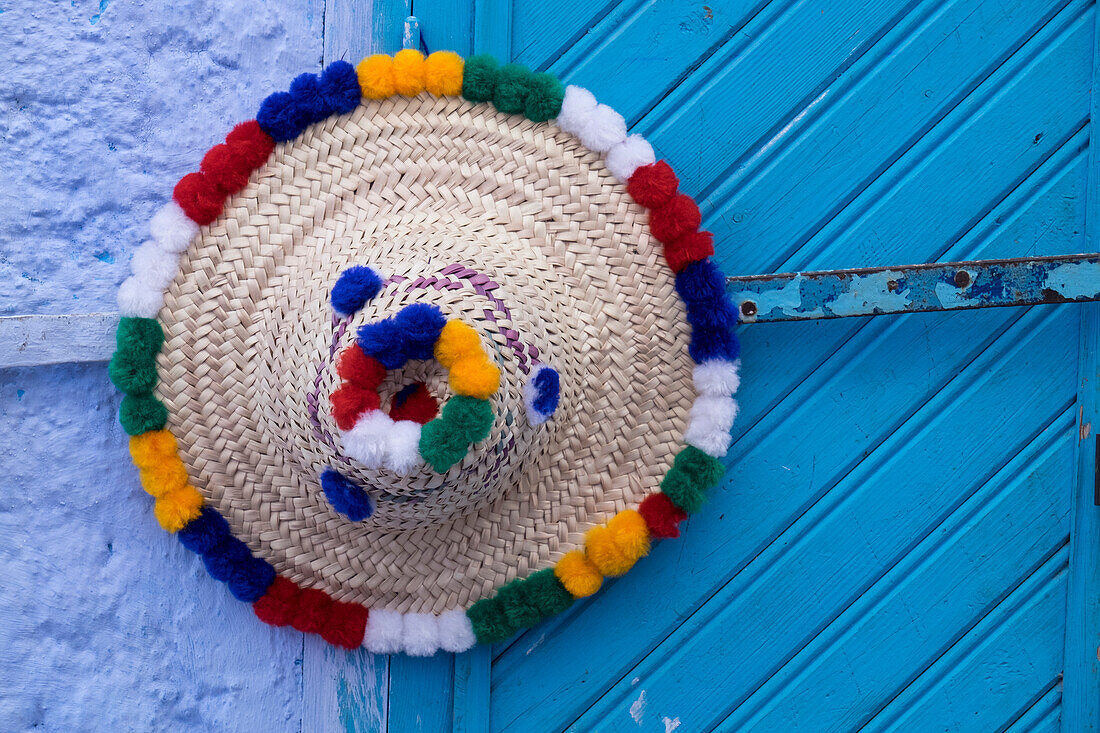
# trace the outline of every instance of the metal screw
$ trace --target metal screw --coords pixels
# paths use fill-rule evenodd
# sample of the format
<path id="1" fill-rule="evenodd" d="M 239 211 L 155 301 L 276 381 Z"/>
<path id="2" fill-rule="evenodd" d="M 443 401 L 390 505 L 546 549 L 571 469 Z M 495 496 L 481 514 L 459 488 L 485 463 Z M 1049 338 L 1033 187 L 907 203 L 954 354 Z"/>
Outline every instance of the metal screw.
<path id="1" fill-rule="evenodd" d="M 752 300 L 746 300 L 741 305 L 741 311 L 744 316 L 749 317 L 754 317 L 757 313 L 757 306 Z"/>
<path id="2" fill-rule="evenodd" d="M 954 277 L 954 281 L 957 287 L 964 288 L 968 286 L 971 282 L 969 273 L 964 270 L 959 270 Z"/>

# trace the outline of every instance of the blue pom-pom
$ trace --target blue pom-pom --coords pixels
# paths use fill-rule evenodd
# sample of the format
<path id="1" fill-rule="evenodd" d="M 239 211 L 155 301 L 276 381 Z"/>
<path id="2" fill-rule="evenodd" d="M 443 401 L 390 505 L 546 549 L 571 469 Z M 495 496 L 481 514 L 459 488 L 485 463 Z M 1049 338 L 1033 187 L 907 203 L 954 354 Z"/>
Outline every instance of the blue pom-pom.
<path id="1" fill-rule="evenodd" d="M 252 556 L 247 547 L 243 542 L 232 536 L 227 536 L 203 555 L 204 564 L 210 576 L 219 581 L 225 582 L 230 580 L 238 572 L 238 568 L 242 567 L 251 560 Z"/>
<path id="2" fill-rule="evenodd" d="M 738 311 L 729 298 L 724 295 L 714 301 L 699 301 L 686 303 L 687 319 L 692 328 L 717 329 L 731 329 L 738 323 Z"/>
<path id="3" fill-rule="evenodd" d="M 537 395 L 532 402 L 533 409 L 540 414 L 550 416 L 556 411 L 560 396 L 560 382 L 558 373 L 554 369 L 547 367 L 542 367 L 532 380 Z"/>
<path id="4" fill-rule="evenodd" d="M 736 335 L 729 328 L 693 328 L 689 348 L 689 355 L 697 364 L 712 359 L 726 359 L 734 362 L 740 355 L 740 344 Z"/>
<path id="5" fill-rule="evenodd" d="M 325 468 L 320 476 L 323 491 L 333 509 L 346 516 L 353 522 L 358 522 L 370 517 L 374 511 L 374 503 L 366 492 L 338 471 L 331 468 Z"/>
<path id="6" fill-rule="evenodd" d="M 298 136 L 303 130 L 307 124 L 304 120 L 293 96 L 287 92 L 275 92 L 264 99 L 256 116 L 257 121 L 261 128 L 275 140 L 280 142 L 290 140 Z"/>
<path id="7" fill-rule="evenodd" d="M 259 558 L 249 556 L 249 561 L 238 565 L 227 582 L 227 586 L 230 592 L 237 600 L 248 603 L 253 603 L 263 596 L 274 581 L 276 574 L 274 568 L 267 562 Z"/>
<path id="8" fill-rule="evenodd" d="M 307 124 L 318 122 L 328 117 L 332 111 L 322 92 L 320 81 L 316 74 L 303 73 L 293 79 L 289 88 L 289 92 L 293 99 L 301 119 Z"/>
<path id="9" fill-rule="evenodd" d="M 412 359 L 432 359 L 435 345 L 446 322 L 446 318 L 439 307 L 428 303 L 414 303 L 402 309 L 394 318 L 398 331 L 403 335 L 405 342 L 405 354 Z"/>
<path id="10" fill-rule="evenodd" d="M 714 263 L 709 258 L 688 265 L 675 277 L 675 288 L 682 299 L 687 303 L 717 303 L 725 294 L 725 277 Z"/>
<path id="11" fill-rule="evenodd" d="M 229 525 L 221 514 L 208 505 L 202 507 L 200 515 L 194 519 L 182 528 L 177 534 L 178 539 L 187 549 L 200 555 L 205 555 L 225 538 L 231 535 Z"/>
<path id="12" fill-rule="evenodd" d="M 377 296 L 383 285 L 383 279 L 372 269 L 365 266 L 353 266 L 343 271 L 339 276 L 332 290 L 331 297 L 331 303 L 334 310 L 341 316 L 350 316 L 359 310 L 370 300 Z"/>
<path id="13" fill-rule="evenodd" d="M 375 358 L 388 370 L 396 369 L 402 367 L 409 358 L 405 348 L 405 338 L 392 319 L 385 319 L 377 322 L 367 324 L 359 328 L 357 342 L 364 353 Z"/>
<path id="14" fill-rule="evenodd" d="M 352 111 L 359 105 L 361 97 L 361 91 L 356 70 L 351 64 L 343 60 L 339 60 L 332 63 L 322 71 L 320 79 L 321 92 L 327 104 L 333 113 L 340 114 Z"/>

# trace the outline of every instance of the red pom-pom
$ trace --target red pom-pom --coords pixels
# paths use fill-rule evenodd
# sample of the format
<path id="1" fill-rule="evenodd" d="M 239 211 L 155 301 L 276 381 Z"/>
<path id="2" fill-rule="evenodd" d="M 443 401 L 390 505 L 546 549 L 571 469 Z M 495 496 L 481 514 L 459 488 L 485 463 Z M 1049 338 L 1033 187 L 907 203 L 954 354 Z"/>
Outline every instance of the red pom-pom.
<path id="1" fill-rule="evenodd" d="M 677 191 L 679 181 L 672 169 L 664 160 L 651 164 L 638 167 L 628 180 L 627 185 L 628 191 L 634 200 L 645 208 L 651 209 L 660 207 L 667 203 Z"/>
<path id="2" fill-rule="evenodd" d="M 253 603 L 253 609 L 256 616 L 265 623 L 275 626 L 285 626 L 290 625 L 296 613 L 300 591 L 298 587 L 291 581 L 281 576 L 276 576 L 275 580 L 262 597 Z"/>
<path id="3" fill-rule="evenodd" d="M 419 384 L 415 390 L 411 393 L 401 405 L 392 407 L 389 413 L 392 420 L 410 420 L 423 425 L 435 418 L 438 412 L 438 403 L 423 384 Z"/>
<path id="4" fill-rule="evenodd" d="M 342 379 L 365 389 L 376 390 L 382 382 L 387 371 L 378 360 L 365 354 L 358 344 L 353 344 L 343 351 L 338 361 L 337 372 Z"/>
<path id="5" fill-rule="evenodd" d="M 697 205 L 689 196 L 682 194 L 677 194 L 667 204 L 651 211 L 649 224 L 652 235 L 663 244 L 668 245 L 698 229 L 701 222 L 701 213 Z"/>
<path id="6" fill-rule="evenodd" d="M 689 233 L 671 243 L 664 246 L 664 252 L 669 265 L 673 271 L 678 273 L 688 265 L 706 259 L 714 254 L 713 236 L 710 232 L 697 230 Z"/>
<path id="7" fill-rule="evenodd" d="M 327 626 L 333 602 L 331 598 L 322 590 L 310 588 L 301 589 L 295 614 L 291 621 L 293 628 L 306 633 L 320 633 Z"/>
<path id="8" fill-rule="evenodd" d="M 221 214 L 224 203 L 225 195 L 212 180 L 201 173 L 189 173 L 181 179 L 174 188 L 173 197 L 189 218 L 200 225 L 206 225 L 212 222 Z"/>
<path id="9" fill-rule="evenodd" d="M 320 632 L 322 636 L 328 643 L 350 649 L 354 649 L 360 646 L 363 642 L 368 614 L 367 608 L 356 603 L 333 602 L 328 614 L 327 624 Z"/>
<path id="10" fill-rule="evenodd" d="M 264 131 L 256 120 L 251 120 L 237 124 L 226 137 L 226 142 L 246 163 L 250 170 L 254 170 L 266 162 L 274 150 L 275 142 L 273 138 Z"/>
<path id="11" fill-rule="evenodd" d="M 225 193 L 233 193 L 242 189 L 247 184 L 251 168 L 243 158 L 239 155 L 227 144 L 221 144 L 213 147 L 204 156 L 200 166 L 201 172 Z"/>
<path id="12" fill-rule="evenodd" d="M 355 384 L 345 383 L 332 392 L 330 396 L 333 417 L 340 430 L 351 430 L 359 417 L 366 411 L 380 409 L 380 399 L 377 391 L 365 389 Z"/>
<path id="13" fill-rule="evenodd" d="M 657 492 L 648 495 L 641 503 L 637 510 L 646 522 L 652 536 L 656 538 L 675 538 L 679 536 L 678 524 L 688 517 L 685 511 L 674 504 L 668 496 L 661 492 Z"/>

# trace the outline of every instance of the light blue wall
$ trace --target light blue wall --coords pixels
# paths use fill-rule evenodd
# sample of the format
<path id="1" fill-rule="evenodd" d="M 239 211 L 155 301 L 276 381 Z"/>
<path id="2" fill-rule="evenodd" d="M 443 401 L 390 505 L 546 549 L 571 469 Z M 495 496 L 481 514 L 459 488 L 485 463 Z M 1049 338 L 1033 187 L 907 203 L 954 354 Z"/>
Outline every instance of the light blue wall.
<path id="1" fill-rule="evenodd" d="M 301 635 L 274 630 L 252 620 L 250 607 L 233 600 L 173 538 L 159 529 L 129 461 L 116 416 L 118 399 L 102 364 L 0 370 L 0 730 L 226 730 L 300 730 L 303 648 Z M 323 0 L 157 0 L 1 0 L 0 10 L 0 130 L 5 149 L 0 184 L 0 314 L 114 311 L 114 291 L 153 211 L 170 196 L 171 186 L 232 123 L 252 116 L 263 96 L 321 62 Z"/>

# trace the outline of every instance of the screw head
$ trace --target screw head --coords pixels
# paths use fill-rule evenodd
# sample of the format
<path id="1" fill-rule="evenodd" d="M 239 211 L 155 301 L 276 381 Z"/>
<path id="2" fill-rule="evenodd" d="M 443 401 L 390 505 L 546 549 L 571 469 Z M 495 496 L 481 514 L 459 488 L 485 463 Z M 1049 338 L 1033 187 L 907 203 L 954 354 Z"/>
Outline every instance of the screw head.
<path id="1" fill-rule="evenodd" d="M 960 288 L 964 288 L 968 286 L 971 281 L 969 273 L 964 270 L 956 271 L 954 278 L 955 285 Z"/>
<path id="2" fill-rule="evenodd" d="M 741 304 L 740 309 L 742 314 L 747 317 L 754 317 L 757 313 L 757 306 L 752 300 L 746 300 Z"/>

